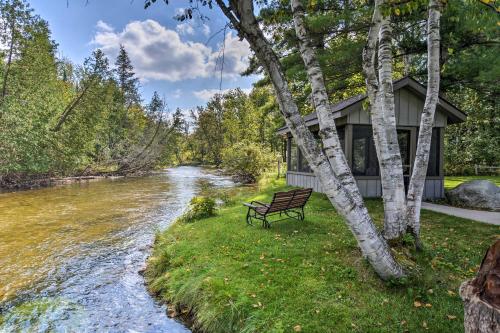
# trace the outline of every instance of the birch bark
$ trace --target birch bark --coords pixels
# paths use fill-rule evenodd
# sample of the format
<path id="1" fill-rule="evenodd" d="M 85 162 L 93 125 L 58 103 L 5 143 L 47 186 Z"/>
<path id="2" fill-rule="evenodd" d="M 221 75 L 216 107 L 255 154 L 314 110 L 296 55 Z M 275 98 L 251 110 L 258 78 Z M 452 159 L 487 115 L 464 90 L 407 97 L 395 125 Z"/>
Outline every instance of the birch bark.
<path id="1" fill-rule="evenodd" d="M 346 158 L 339 139 L 333 115 L 332 107 L 329 101 L 327 92 L 324 81 L 323 73 L 316 55 L 316 52 L 308 35 L 305 20 L 305 10 L 300 0 L 291 0 L 291 6 L 296 34 L 299 40 L 299 45 L 301 56 L 303 60 L 312 89 L 312 96 L 316 112 L 319 120 L 320 134 L 322 138 L 323 148 L 328 159 L 336 176 L 342 184 L 351 194 L 352 198 L 358 202 L 363 202 L 361 194 L 352 173 Z"/>
<path id="2" fill-rule="evenodd" d="M 378 158 L 382 187 L 382 193 L 384 205 L 384 238 L 389 239 L 394 239 L 404 235 L 406 228 L 406 202 L 402 162 L 400 152 L 397 133 L 392 78 L 392 31 L 389 17 L 383 17 L 380 7 L 384 4 L 384 0 L 376 0 L 372 20 L 372 25 L 369 32 L 368 40 L 363 53 L 363 69 L 366 79 L 368 96 L 370 103 L 370 114 L 372 122 L 373 136 Z M 378 53 L 378 79 L 375 63 Z"/>
<path id="3" fill-rule="evenodd" d="M 408 217 L 408 225 L 411 232 L 417 241 L 417 245 L 420 245 L 419 237 L 420 229 L 420 212 L 429 158 L 435 112 L 439 97 L 440 75 L 440 22 L 441 10 L 439 0 L 430 0 L 429 4 L 427 30 L 427 46 L 428 50 L 427 61 L 428 78 L 426 96 L 423 110 L 421 118 L 416 155 L 407 195 Z"/>
<path id="4" fill-rule="evenodd" d="M 266 70 L 273 84 L 281 111 L 289 128 L 326 193 L 329 199 L 340 215 L 344 217 L 349 227 L 356 239 L 363 253 L 379 276 L 383 279 L 396 278 L 404 276 L 403 268 L 395 261 L 385 240 L 379 235 L 363 202 L 355 200 L 348 189 L 339 179 L 334 172 L 328 158 L 318 145 L 314 137 L 305 124 L 293 99 L 280 63 L 270 44 L 264 36 L 254 15 L 253 1 L 249 0 L 229 0 L 229 7 L 221 0 L 216 0 L 218 5 L 242 38 L 246 39 L 257 57 Z"/>

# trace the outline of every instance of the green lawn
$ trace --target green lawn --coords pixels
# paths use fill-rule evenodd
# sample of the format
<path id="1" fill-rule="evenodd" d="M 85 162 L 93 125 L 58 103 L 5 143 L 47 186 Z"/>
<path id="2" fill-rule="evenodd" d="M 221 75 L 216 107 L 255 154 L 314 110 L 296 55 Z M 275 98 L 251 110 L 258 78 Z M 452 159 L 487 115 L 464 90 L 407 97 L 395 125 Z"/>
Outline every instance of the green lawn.
<path id="1" fill-rule="evenodd" d="M 493 182 L 498 186 L 500 186 L 500 176 L 446 176 L 445 179 L 444 185 L 446 190 L 452 189 L 462 183 L 468 181 L 480 179 L 485 180 L 489 180 Z"/>
<path id="2" fill-rule="evenodd" d="M 303 223 L 292 220 L 277 222 L 269 231 L 257 225 L 250 227 L 245 226 L 245 209 L 240 202 L 253 200 L 269 200 L 273 192 L 284 189 L 283 181 L 269 181 L 255 192 L 246 190 L 246 195 L 231 195 L 233 203 L 220 209 L 217 216 L 192 223 L 178 223 L 158 236 L 146 275 L 150 290 L 163 300 L 182 306 L 185 312 L 190 310 L 194 313 L 196 326 L 206 332 L 455 332 L 463 331 L 463 306 L 457 290 L 462 281 L 472 278 L 487 248 L 500 235 L 500 227 L 486 225 L 426 211 L 422 211 L 422 235 L 426 250 L 419 254 L 401 247 L 396 253 L 408 265 L 411 277 L 400 283 L 384 283 L 376 276 L 362 257 L 354 239 L 342 220 L 335 212 L 324 195 L 314 194 L 306 208 L 306 219 Z M 380 226 L 383 215 L 380 200 L 367 201 L 370 211 Z"/>

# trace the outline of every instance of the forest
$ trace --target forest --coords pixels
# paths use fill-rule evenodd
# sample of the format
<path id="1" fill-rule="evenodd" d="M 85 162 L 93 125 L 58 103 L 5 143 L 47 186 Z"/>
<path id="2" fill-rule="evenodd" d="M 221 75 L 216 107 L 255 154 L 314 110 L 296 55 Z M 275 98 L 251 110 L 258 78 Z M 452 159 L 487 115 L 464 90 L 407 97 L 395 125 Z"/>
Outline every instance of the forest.
<path id="1" fill-rule="evenodd" d="M 1 47 L 0 86 L 0 183 L 2 187 L 15 187 L 24 182 L 54 176 L 71 176 L 105 174 L 134 174 L 168 166 L 184 164 L 214 165 L 240 175 L 247 181 L 254 181 L 266 168 L 276 168 L 277 160 L 284 157 L 282 138 L 275 135 L 275 130 L 284 125 L 269 78 L 256 58 L 249 59 L 249 68 L 241 75 L 260 74 L 260 79 L 248 94 L 239 89 L 218 93 L 206 104 L 191 110 L 170 110 L 160 91 L 146 102 L 141 95 L 140 82 L 124 46 L 116 59 L 110 59 L 98 48 L 80 65 L 59 57 L 57 41 L 52 40 L 50 28 L 47 22 L 33 11 L 25 0 L 1 0 L 0 5 L 0 43 Z M 497 10 L 478 1 L 454 1 L 448 3 L 441 19 L 441 93 L 469 115 L 465 123 L 448 127 L 446 135 L 445 168 L 447 174 L 468 174 L 474 172 L 474 165 L 497 166 L 500 159 L 499 139 L 500 135 L 499 90 L 498 80 L 500 70 Z M 361 56 L 370 23 L 371 3 L 363 1 L 319 1 L 310 3 L 308 22 L 324 72 L 326 86 L 332 103 L 366 91 Z M 287 2 L 270 1 L 262 3 L 259 19 L 280 57 L 293 94 L 303 115 L 312 112 L 310 87 L 298 49 L 298 42 L 291 22 L 291 11 Z M 414 1 L 410 7 L 398 7 L 393 24 L 394 75 L 396 79 L 409 74 L 421 82 L 426 80 L 425 8 Z"/>

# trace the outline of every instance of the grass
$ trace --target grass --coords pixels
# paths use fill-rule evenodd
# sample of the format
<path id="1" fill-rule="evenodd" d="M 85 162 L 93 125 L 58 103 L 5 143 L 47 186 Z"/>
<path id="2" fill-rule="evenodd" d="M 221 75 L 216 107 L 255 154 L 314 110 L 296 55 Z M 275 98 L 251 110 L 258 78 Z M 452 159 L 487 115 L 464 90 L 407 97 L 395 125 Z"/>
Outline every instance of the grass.
<path id="1" fill-rule="evenodd" d="M 464 182 L 468 181 L 481 179 L 482 180 L 489 180 L 496 184 L 498 186 L 500 186 L 500 176 L 446 176 L 445 179 L 444 185 L 446 190 L 449 190 L 454 188 Z"/>
<path id="2" fill-rule="evenodd" d="M 245 226 L 245 211 L 240 202 L 254 200 L 268 201 L 274 192 L 285 189 L 283 181 L 269 181 L 254 192 L 232 196 L 232 203 L 221 208 L 217 216 L 190 223 L 176 223 L 169 229 L 158 235 L 146 274 L 150 290 L 163 300 L 180 306 L 193 314 L 196 328 L 206 332 L 456 332 L 463 331 L 463 306 L 457 290 L 462 282 L 473 277 L 486 250 L 500 234 L 500 227 L 481 224 L 426 211 L 422 212 L 422 235 L 425 246 L 424 253 L 416 253 L 408 248 L 399 248 L 397 255 L 404 258 L 412 273 L 406 281 L 382 282 L 374 273 L 362 257 L 354 238 L 324 195 L 314 193 L 306 208 L 306 219 L 303 223 L 292 220 L 277 222 L 269 231 L 257 225 L 250 227 Z M 369 200 L 366 205 L 379 226 L 383 217 L 381 201 Z"/>

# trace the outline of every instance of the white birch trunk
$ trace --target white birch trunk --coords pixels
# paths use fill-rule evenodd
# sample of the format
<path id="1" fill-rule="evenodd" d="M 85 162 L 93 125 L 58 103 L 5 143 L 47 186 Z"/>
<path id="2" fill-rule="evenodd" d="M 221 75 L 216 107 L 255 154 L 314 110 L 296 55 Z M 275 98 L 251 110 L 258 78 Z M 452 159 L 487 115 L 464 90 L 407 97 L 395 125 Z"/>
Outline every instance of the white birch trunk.
<path id="1" fill-rule="evenodd" d="M 335 174 L 327 157 L 319 147 L 314 137 L 305 124 L 300 114 L 297 106 L 292 96 L 278 58 L 271 46 L 262 33 L 254 14 L 253 2 L 249 0 L 231 0 L 228 7 L 222 0 L 216 0 L 218 5 L 229 19 L 241 37 L 246 39 L 259 60 L 266 70 L 273 84 L 281 111 L 292 134 L 321 184 L 327 195 L 339 214 L 345 218 L 346 222 L 356 239 L 363 253 L 379 276 L 383 279 L 403 277 L 404 273 L 401 266 L 395 261 L 385 240 L 379 235 L 363 202 L 357 202 Z"/>
<path id="2" fill-rule="evenodd" d="M 393 70 L 392 65 L 393 60 L 391 47 L 392 33 L 389 17 L 383 17 L 380 8 L 384 0 L 376 0 L 372 22 L 372 26 L 369 32 L 368 41 L 363 53 L 363 68 L 366 78 L 368 96 L 370 103 L 370 112 L 372 123 L 374 141 L 378 157 L 382 187 L 382 193 L 384 205 L 384 238 L 389 239 L 394 239 L 403 235 L 406 230 L 406 200 L 404 186 L 403 170 L 397 134 L 392 77 Z M 378 80 L 375 66 L 376 53 L 378 41 Z"/>
<path id="3" fill-rule="evenodd" d="M 420 220 L 420 212 L 429 158 L 435 112 L 439 97 L 440 73 L 440 66 L 439 62 L 440 52 L 440 5 L 439 0 L 429 0 L 429 8 L 427 30 L 427 40 L 428 56 L 427 60 L 428 78 L 426 97 L 424 107 L 421 118 L 416 155 L 407 195 L 408 217 L 409 228 L 419 244 Z"/>
<path id="4" fill-rule="evenodd" d="M 323 148 L 336 176 L 342 184 L 350 193 L 353 199 L 357 202 L 364 202 L 354 177 L 353 176 L 341 145 L 338 135 L 331 105 L 328 96 L 324 81 L 323 73 L 316 55 L 314 48 L 311 43 L 304 20 L 304 8 L 300 0 L 292 0 L 291 4 L 296 34 L 299 40 L 299 45 L 301 56 L 303 60 L 312 89 L 312 96 L 316 112 L 319 120 L 320 134 L 322 138 Z"/>

